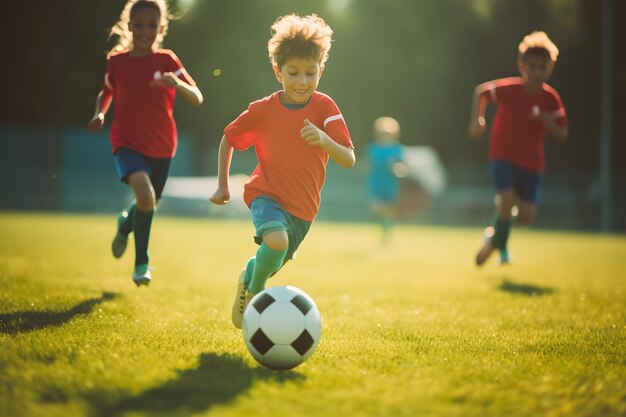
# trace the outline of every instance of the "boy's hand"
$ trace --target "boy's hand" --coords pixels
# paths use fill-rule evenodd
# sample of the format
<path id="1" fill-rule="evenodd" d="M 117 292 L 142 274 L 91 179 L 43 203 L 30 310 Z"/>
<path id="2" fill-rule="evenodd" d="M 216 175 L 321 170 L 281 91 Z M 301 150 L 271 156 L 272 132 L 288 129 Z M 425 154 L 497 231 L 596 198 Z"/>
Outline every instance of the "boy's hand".
<path id="1" fill-rule="evenodd" d="M 88 124 L 89 131 L 96 132 L 102 128 L 104 123 L 104 113 L 100 112 L 92 118 Z"/>
<path id="2" fill-rule="evenodd" d="M 304 127 L 302 128 L 300 133 L 302 138 L 310 144 L 310 145 L 324 147 L 327 143 L 329 137 L 306 118 L 304 122 Z"/>
<path id="3" fill-rule="evenodd" d="M 468 129 L 468 133 L 472 138 L 477 139 L 481 137 L 485 133 L 486 127 L 485 117 L 479 117 L 471 120 Z"/>
<path id="4" fill-rule="evenodd" d="M 166 72 L 162 74 L 158 70 L 154 75 L 154 79 L 150 83 L 150 87 L 160 87 L 164 88 L 166 87 L 175 88 L 180 84 L 180 80 L 175 73 L 171 72 Z"/>
<path id="5" fill-rule="evenodd" d="M 218 188 L 210 198 L 209 200 L 213 203 L 217 205 L 226 205 L 230 198 L 230 193 L 228 189 L 223 187 L 218 187 Z"/>

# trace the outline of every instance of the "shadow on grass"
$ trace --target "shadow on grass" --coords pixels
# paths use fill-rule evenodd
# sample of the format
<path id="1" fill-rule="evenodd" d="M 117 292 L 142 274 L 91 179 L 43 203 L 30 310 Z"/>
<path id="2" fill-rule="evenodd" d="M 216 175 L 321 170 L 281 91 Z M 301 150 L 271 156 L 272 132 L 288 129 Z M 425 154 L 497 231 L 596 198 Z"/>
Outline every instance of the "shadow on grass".
<path id="1" fill-rule="evenodd" d="M 81 302 L 69 310 L 60 312 L 40 311 L 26 311 L 0 314 L 0 333 L 9 334 L 13 335 L 18 333 L 25 332 L 51 327 L 59 326 L 70 321 L 76 316 L 89 314 L 100 303 L 117 298 L 117 293 L 104 292 L 100 297 L 86 300 Z"/>
<path id="2" fill-rule="evenodd" d="M 107 402 L 110 397 L 110 392 L 96 393 L 88 399 L 94 408 L 93 417 L 112 417 L 135 413 L 159 416 L 183 416 L 206 411 L 215 405 L 228 403 L 247 391 L 258 381 L 272 381 L 280 383 L 305 379 L 303 375 L 293 371 L 276 372 L 263 368 L 251 368 L 239 357 L 227 354 L 204 353 L 200 357 L 200 361 L 197 367 L 179 371 L 177 377 L 157 387 L 149 389 L 135 396 L 128 396 L 112 403 Z"/>
<path id="3" fill-rule="evenodd" d="M 554 289 L 550 287 L 542 287 L 529 284 L 522 284 L 516 283 L 512 281 L 505 277 L 497 288 L 502 291 L 529 296 L 535 296 L 548 295 L 553 293 Z"/>

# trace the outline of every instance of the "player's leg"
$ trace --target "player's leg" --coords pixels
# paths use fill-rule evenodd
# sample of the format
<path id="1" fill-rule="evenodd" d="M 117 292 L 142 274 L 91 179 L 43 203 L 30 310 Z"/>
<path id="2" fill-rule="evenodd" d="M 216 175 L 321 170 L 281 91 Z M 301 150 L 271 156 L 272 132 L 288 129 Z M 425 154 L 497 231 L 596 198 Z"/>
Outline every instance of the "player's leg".
<path id="1" fill-rule="evenodd" d="M 133 200 L 127 209 L 119 213 L 117 219 L 117 229 L 116 234 L 112 242 L 112 253 L 115 258 L 120 258 L 126 250 L 129 235 L 132 231 L 132 225 L 135 207 L 135 201 Z"/>
<path id="2" fill-rule="evenodd" d="M 154 185 L 156 200 L 160 197 L 169 170 L 170 158 L 161 159 L 149 158 L 129 148 L 118 148 L 114 155 L 116 167 L 118 171 L 120 179 L 132 187 L 129 181 L 131 174 L 138 172 L 143 172 L 149 176 Z M 135 221 L 135 213 L 137 206 L 137 201 L 133 200 L 127 209 L 118 214 L 116 234 L 112 243 L 112 250 L 114 257 L 118 258 L 122 256 L 125 251 L 127 246 L 128 236 L 133 230 L 133 225 Z M 150 204 L 145 204 L 147 208 Z M 136 193 L 133 188 L 133 193 Z"/>
<path id="3" fill-rule="evenodd" d="M 128 236 L 132 231 L 132 226 L 135 208 L 135 201 L 132 201 L 128 208 L 119 213 L 117 219 L 117 227 L 116 234 L 112 242 L 112 252 L 114 257 L 118 258 L 122 256 L 126 249 L 128 240 Z M 128 176 L 131 172 L 139 170 L 141 166 L 137 153 L 127 148 L 120 148 L 115 152 L 114 157 L 115 164 L 121 181 L 128 184 Z"/>
<path id="4" fill-rule="evenodd" d="M 528 202 L 526 201 L 520 200 L 517 205 L 519 210 L 516 223 L 524 226 L 528 226 L 532 224 L 536 216 L 537 209 L 535 203 Z"/>
<path id="5" fill-rule="evenodd" d="M 515 190 L 511 188 L 502 191 L 498 193 L 498 197 L 497 214 L 494 223 L 494 234 L 491 240 L 494 247 L 500 251 L 500 260 L 501 264 L 509 263 L 508 247 L 507 247 L 512 225 L 512 217 L 511 213 L 517 199 Z"/>
<path id="6" fill-rule="evenodd" d="M 392 204 L 386 202 L 381 200 L 371 202 L 371 211 L 376 222 L 378 224 L 381 231 L 381 240 L 382 244 L 388 243 L 390 233 L 393 227 L 394 212 L 394 208 Z"/>
<path id="7" fill-rule="evenodd" d="M 135 196 L 136 205 L 133 217 L 133 228 L 135 240 L 135 269 L 133 275 L 133 281 L 138 285 L 145 285 L 149 284 L 151 277 L 148 268 L 149 259 L 148 252 L 148 247 L 152 221 L 156 204 L 156 195 L 149 176 L 147 172 L 138 171 L 128 175 L 128 182 Z"/>
<path id="8" fill-rule="evenodd" d="M 510 231 L 511 225 L 511 209 L 515 203 L 514 174 L 513 166 L 507 162 L 501 161 L 493 161 L 489 164 L 493 183 L 497 191 L 496 200 L 496 214 L 492 226 L 493 233 L 485 236 L 483 245 L 477 254 L 475 261 L 478 266 L 483 265 L 495 250 L 506 251 L 506 245 Z"/>
<path id="9" fill-rule="evenodd" d="M 541 174 L 524 170 L 521 175 L 522 177 L 517 190 L 518 199 L 517 203 L 518 209 L 517 223 L 526 226 L 531 225 L 534 221 L 537 212 L 537 208 L 536 204 L 539 199 L 540 190 L 542 179 Z"/>
<path id="10" fill-rule="evenodd" d="M 254 266 L 248 287 L 248 293 L 255 294 L 265 289 L 265 284 L 268 278 L 280 269 L 283 263 L 289 244 L 288 234 L 286 228 L 283 230 L 278 230 L 267 233 L 263 235 L 263 241 L 257 251 L 255 258 Z"/>
<path id="11" fill-rule="evenodd" d="M 250 205 L 252 219 L 256 229 L 255 242 L 260 245 L 254 257 L 250 259 L 238 278 L 237 292 L 232 306 L 232 319 L 234 326 L 240 329 L 245 308 L 252 297 L 263 290 L 268 278 L 281 268 L 289 247 L 288 226 L 288 221 L 286 213 L 275 200 L 262 196 L 253 200 Z"/>

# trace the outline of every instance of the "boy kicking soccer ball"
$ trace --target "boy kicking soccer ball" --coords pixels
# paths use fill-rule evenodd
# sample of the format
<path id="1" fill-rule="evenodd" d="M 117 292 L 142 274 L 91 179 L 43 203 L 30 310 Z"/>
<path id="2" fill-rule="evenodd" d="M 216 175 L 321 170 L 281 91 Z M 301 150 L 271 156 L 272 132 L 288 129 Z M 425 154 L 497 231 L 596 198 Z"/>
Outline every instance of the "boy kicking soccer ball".
<path id="1" fill-rule="evenodd" d="M 268 278 L 277 272 L 293 255 L 307 233 L 319 209 L 321 189 L 323 185 L 329 157 L 342 167 L 349 168 L 355 164 L 355 155 L 351 139 L 342 115 L 334 101 L 328 96 L 316 90 L 331 46 L 332 29 L 316 14 L 303 17 L 291 14 L 280 18 L 272 25 L 273 36 L 268 43 L 269 54 L 275 77 L 283 88 L 269 96 L 251 103 L 245 111 L 225 128 L 218 155 L 218 187 L 209 200 L 215 204 L 224 206 L 230 198 L 228 179 L 233 149 L 242 151 L 254 145 L 258 164 L 244 188 L 244 200 L 250 209 L 256 232 L 255 240 L 260 246 L 239 276 L 237 290 L 232 310 L 232 321 L 237 328 L 241 328 L 243 313 L 247 304 L 254 295 L 262 291 Z"/>

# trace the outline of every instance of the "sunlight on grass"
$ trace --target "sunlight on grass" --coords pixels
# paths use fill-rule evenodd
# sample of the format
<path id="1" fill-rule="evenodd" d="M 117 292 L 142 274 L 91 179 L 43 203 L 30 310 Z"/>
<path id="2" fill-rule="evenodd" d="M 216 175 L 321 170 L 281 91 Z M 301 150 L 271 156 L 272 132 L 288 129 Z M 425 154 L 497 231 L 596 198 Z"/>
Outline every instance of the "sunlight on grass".
<path id="1" fill-rule="evenodd" d="M 251 222 L 156 217 L 150 250 L 154 281 L 149 288 L 136 288 L 131 280 L 132 252 L 119 260 L 112 259 L 109 247 L 115 222 L 114 216 L 93 216 L 2 213 L 0 219 L 4 239 L 0 243 L 0 415 L 13 416 L 325 416 L 338 415 L 361 416 L 622 416 L 626 414 L 626 322 L 624 267 L 626 237 L 514 229 L 511 246 L 515 264 L 500 267 L 494 259 L 480 270 L 473 265 L 473 254 L 480 244 L 479 229 L 398 227 L 389 246 L 380 248 L 376 228 L 366 224 L 314 223 L 295 260 L 269 281 L 269 285 L 296 285 L 315 298 L 323 317 L 322 342 L 311 360 L 290 372 L 274 372 L 258 366 L 248 353 L 238 331 L 230 324 L 230 305 L 238 273 L 256 249 Z"/>

